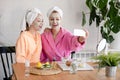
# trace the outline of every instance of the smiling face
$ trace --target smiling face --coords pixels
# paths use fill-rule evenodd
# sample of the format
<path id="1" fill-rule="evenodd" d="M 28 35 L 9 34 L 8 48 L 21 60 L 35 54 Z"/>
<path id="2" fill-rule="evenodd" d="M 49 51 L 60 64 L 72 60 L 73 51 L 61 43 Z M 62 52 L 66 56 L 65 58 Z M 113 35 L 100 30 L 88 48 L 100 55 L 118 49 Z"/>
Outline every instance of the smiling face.
<path id="1" fill-rule="evenodd" d="M 36 31 L 40 30 L 42 28 L 43 24 L 43 16 L 39 14 L 38 15 L 34 21 L 33 20 L 32 26 Z"/>
<path id="2" fill-rule="evenodd" d="M 53 11 L 49 17 L 49 25 L 50 25 L 52 29 L 59 27 L 60 27 L 61 19 L 61 17 L 59 13 L 55 11 Z"/>

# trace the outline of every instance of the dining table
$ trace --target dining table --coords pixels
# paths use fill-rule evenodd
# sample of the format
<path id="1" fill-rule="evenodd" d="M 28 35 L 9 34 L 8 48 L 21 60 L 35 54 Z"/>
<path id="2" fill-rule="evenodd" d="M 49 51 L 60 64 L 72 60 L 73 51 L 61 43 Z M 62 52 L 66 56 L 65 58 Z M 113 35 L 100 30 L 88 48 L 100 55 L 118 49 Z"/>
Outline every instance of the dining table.
<path id="1" fill-rule="evenodd" d="M 75 73 L 73 74 L 69 72 L 71 71 L 67 70 L 62 70 L 61 68 L 61 72 L 57 74 L 47 75 L 43 75 L 29 74 L 29 76 L 25 76 L 25 64 L 23 63 L 15 63 L 12 65 L 14 73 L 15 79 L 18 80 L 120 80 L 120 70 L 118 67 L 116 74 L 116 76 L 112 77 L 106 77 L 105 74 L 105 68 L 103 68 L 100 70 L 99 71 L 97 65 L 93 62 L 92 62 L 87 63 L 95 69 L 91 70 L 79 70 Z M 37 64 L 35 63 L 31 63 L 30 66 L 34 66 Z"/>

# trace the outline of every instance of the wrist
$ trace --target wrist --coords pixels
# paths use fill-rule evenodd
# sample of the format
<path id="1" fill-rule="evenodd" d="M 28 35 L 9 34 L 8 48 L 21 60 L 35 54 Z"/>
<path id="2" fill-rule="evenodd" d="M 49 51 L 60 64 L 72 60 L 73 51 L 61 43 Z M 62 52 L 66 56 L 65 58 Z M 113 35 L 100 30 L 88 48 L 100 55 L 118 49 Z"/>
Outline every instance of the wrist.
<path id="1" fill-rule="evenodd" d="M 81 44 L 84 44 L 85 42 L 84 38 L 83 38 L 79 36 L 78 38 L 78 42 Z"/>

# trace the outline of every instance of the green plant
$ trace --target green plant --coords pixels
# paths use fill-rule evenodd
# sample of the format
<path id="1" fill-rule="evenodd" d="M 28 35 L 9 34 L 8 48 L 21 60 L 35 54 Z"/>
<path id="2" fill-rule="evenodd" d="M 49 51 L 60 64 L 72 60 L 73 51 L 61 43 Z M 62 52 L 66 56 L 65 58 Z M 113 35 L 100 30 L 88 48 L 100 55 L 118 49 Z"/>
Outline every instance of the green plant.
<path id="1" fill-rule="evenodd" d="M 103 67 L 110 66 L 118 66 L 118 65 L 120 62 L 120 53 L 112 53 L 108 52 L 108 54 L 104 54 L 104 53 L 97 55 L 99 56 L 92 57 L 92 59 L 94 59 L 98 61 L 97 64 L 99 65 L 99 69 Z"/>
<path id="2" fill-rule="evenodd" d="M 119 32 L 120 30 L 120 2 L 119 2 L 120 0 L 86 0 L 86 4 L 90 11 L 89 21 L 89 25 L 90 25 L 94 22 L 96 22 L 96 26 L 99 27 L 100 27 L 101 34 L 103 38 L 105 38 L 108 43 L 112 43 L 114 39 L 113 34 L 113 33 L 115 34 Z M 83 13 L 82 25 L 83 27 L 86 22 L 85 15 L 84 13 Z"/>

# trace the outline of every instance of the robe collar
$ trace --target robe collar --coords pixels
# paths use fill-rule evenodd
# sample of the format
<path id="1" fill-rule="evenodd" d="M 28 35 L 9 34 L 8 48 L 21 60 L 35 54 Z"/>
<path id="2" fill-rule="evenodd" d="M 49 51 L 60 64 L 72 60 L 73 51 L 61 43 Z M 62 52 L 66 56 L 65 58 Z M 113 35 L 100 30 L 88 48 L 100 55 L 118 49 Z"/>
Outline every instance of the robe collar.
<path id="1" fill-rule="evenodd" d="M 52 33 L 53 32 L 49 31 L 45 34 L 45 37 L 52 48 L 54 52 L 55 50 L 56 55 L 59 55 L 57 56 L 62 57 L 57 50 L 56 47 L 59 42 L 64 36 L 67 32 L 64 28 L 60 27 L 60 32 L 59 30 L 58 36 L 57 34 L 55 41 L 53 38 Z"/>

